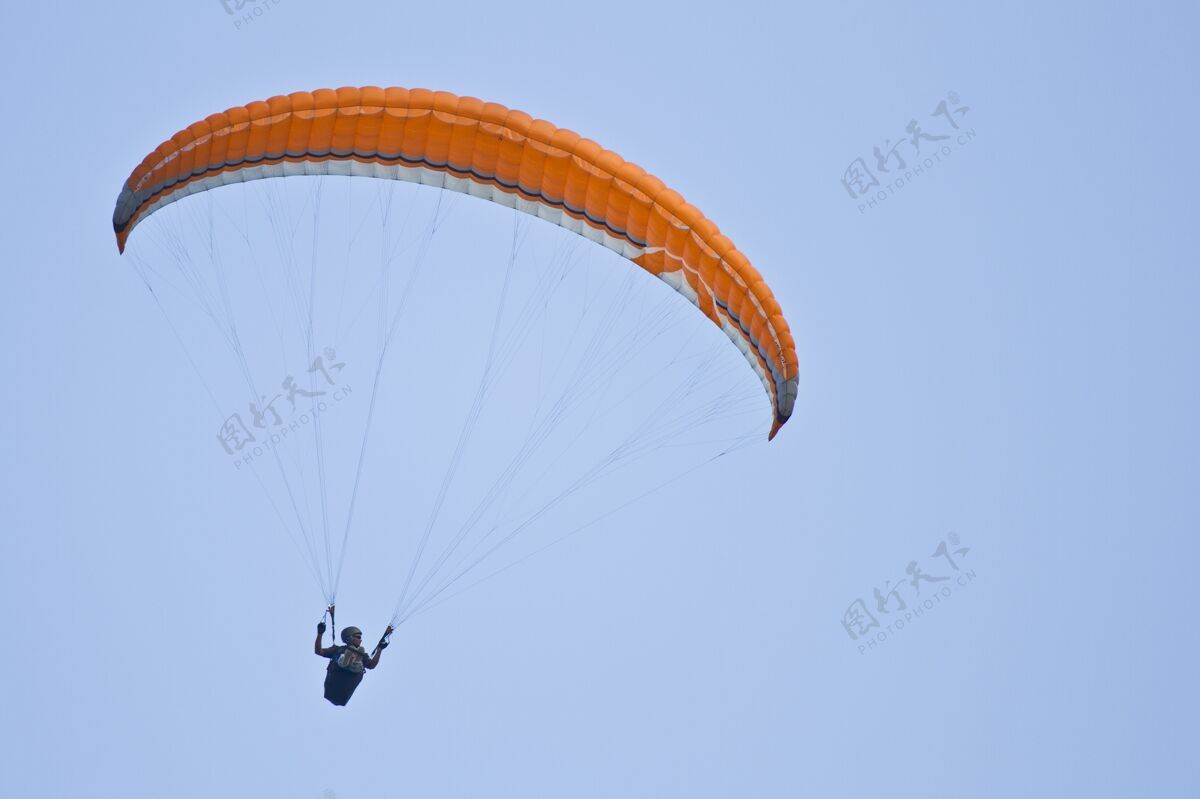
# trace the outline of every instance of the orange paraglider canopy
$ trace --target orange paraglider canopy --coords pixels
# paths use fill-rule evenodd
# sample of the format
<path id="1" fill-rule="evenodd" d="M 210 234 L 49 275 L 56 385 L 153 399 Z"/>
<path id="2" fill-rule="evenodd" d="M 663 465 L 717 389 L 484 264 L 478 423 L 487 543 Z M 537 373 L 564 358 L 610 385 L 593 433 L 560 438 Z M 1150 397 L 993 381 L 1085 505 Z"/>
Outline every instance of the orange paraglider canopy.
<path id="1" fill-rule="evenodd" d="M 230 183 L 299 175 L 348 175 L 412 181 L 482 198 L 540 217 L 608 247 L 674 287 L 728 335 L 761 379 L 774 407 L 772 438 L 792 413 L 797 391 L 797 358 L 790 329 L 772 292 L 745 256 L 701 212 L 645 170 L 573 132 L 492 102 L 422 89 L 366 87 L 291 93 L 216 113 L 175 134 L 147 156 L 128 178 L 117 200 L 112 223 L 121 252 L 135 226 L 159 208 L 186 196 Z"/>

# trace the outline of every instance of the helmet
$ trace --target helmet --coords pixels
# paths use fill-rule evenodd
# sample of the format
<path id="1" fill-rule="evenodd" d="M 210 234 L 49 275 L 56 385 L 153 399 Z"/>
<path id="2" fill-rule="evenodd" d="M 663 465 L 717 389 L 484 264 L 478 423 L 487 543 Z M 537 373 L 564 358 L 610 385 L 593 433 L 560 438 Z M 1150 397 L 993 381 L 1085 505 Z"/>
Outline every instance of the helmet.
<path id="1" fill-rule="evenodd" d="M 340 634 L 341 640 L 345 643 L 350 643 L 351 638 L 355 635 L 362 635 L 362 632 L 358 627 L 350 626 L 343 629 Z"/>

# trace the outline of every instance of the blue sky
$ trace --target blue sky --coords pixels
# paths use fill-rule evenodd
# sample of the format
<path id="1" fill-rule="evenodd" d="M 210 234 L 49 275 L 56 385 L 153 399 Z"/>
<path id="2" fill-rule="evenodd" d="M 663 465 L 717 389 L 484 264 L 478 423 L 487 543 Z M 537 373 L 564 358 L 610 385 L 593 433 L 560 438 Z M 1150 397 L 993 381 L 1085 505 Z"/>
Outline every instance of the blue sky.
<path id="1" fill-rule="evenodd" d="M 1193 158 L 1196 10 L 1181 4 L 1012 4 L 986 9 L 947 3 L 866 6 L 464 4 L 446 12 L 375 3 L 280 1 L 242 25 L 212 2 L 14 6 L 0 33 L 0 58 L 9 81 L 4 217 L 9 221 L 0 322 L 8 387 L 0 393 L 0 577 L 9 614 L 0 765 L 13 795 L 362 797 L 382 792 L 426 796 L 1185 796 L 1196 739 L 1195 649 L 1186 622 L 1197 551 L 1197 277 Z M 280 532 L 213 442 L 213 409 L 143 285 L 111 239 L 111 207 L 128 172 L 166 136 L 215 110 L 294 90 L 368 84 L 437 88 L 497 101 L 578 131 L 652 171 L 716 221 L 767 278 L 793 327 L 802 371 L 795 416 L 776 440 L 740 449 L 406 624 L 349 707 L 333 709 L 320 698 L 323 663 L 308 652 L 323 598 Z M 366 531 L 354 541 L 340 619 L 378 633 L 408 566 L 370 526 L 420 529 L 421 464 L 401 464 L 371 485 Z M 841 183 L 848 165 L 904 138 L 910 119 L 939 134 L 934 108 L 953 91 L 975 137 L 863 211 Z M 918 608 L 906 567 L 912 563 L 947 583 L 918 583 L 933 606 L 869 648 L 842 625 L 848 606 L 891 581 Z M 436 397 L 388 430 L 446 448 L 462 421 L 444 416 Z M 963 583 L 934 549 L 957 536 Z M 455 213 L 479 214 L 501 234 L 506 220 L 463 199 Z M 463 261 L 449 247 L 433 253 L 432 272 Z"/>

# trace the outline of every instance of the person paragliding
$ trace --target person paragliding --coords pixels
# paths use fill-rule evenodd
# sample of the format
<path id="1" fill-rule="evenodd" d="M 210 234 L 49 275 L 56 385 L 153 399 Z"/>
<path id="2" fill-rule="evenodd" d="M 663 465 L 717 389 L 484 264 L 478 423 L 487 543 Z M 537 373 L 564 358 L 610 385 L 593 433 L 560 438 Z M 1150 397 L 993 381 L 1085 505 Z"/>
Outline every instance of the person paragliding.
<path id="1" fill-rule="evenodd" d="M 343 644 L 322 648 L 322 639 L 327 628 L 323 619 L 318 623 L 314 651 L 316 655 L 329 659 L 324 686 L 324 698 L 335 706 L 345 706 L 362 680 L 366 670 L 377 668 L 383 650 L 389 645 L 388 639 L 393 629 L 389 627 L 369 657 L 362 643 L 363 633 L 358 627 L 349 626 L 340 631 Z"/>
<path id="2" fill-rule="evenodd" d="M 597 490 L 613 468 L 663 454 L 629 485 L 645 496 L 690 473 L 674 453 L 719 448 L 713 460 L 749 442 L 733 428 L 748 402 L 770 404 L 769 441 L 793 415 L 799 386 L 796 344 L 780 305 L 760 273 L 711 220 L 659 179 L 588 138 L 496 103 L 432 90 L 369 86 L 294 92 L 212 113 L 163 141 L 130 172 L 116 199 L 111 222 L 118 251 L 125 252 L 133 230 L 180 200 L 186 205 L 165 213 L 129 254 L 135 270 L 165 315 L 193 367 L 212 359 L 216 374 L 231 379 L 254 430 L 234 413 L 215 436 L 238 470 L 247 465 L 302 554 L 328 607 L 335 602 L 350 534 L 365 524 L 355 510 L 376 408 L 399 405 L 389 393 L 418 382 L 408 359 L 384 372 L 385 356 L 402 328 L 414 353 L 430 354 L 429 396 L 472 396 L 431 375 L 435 364 L 457 378 L 469 361 L 466 338 L 440 336 L 471 310 L 458 297 L 480 297 L 489 269 L 443 269 L 422 321 L 399 325 L 410 291 L 390 291 L 394 258 L 412 249 L 411 286 L 442 219 L 443 193 L 465 195 L 535 217 L 625 261 L 627 280 L 606 311 L 583 279 L 583 315 L 550 311 L 549 300 L 579 259 L 565 244 L 550 262 L 529 274 L 534 301 L 517 316 L 504 312 L 511 269 L 506 274 L 479 385 L 413 554 L 391 624 L 370 656 L 358 627 L 338 631 L 330 610 L 331 646 L 322 647 L 326 624 L 319 623 L 314 652 L 328 661 L 324 698 L 344 707 L 368 671 L 376 668 L 390 633 L 412 615 L 454 595 L 446 591 L 567 498 L 586 508 L 585 487 Z M 659 289 L 643 276 L 660 281 L 731 341 L 762 385 L 762 391 L 718 387 L 729 378 L 699 330 L 680 332 L 696 356 L 653 342 L 674 325 L 672 305 L 652 306 Z M 499 451 L 496 478 L 480 476 L 481 495 L 461 522 L 442 517 L 444 501 L 464 488 L 457 473 L 477 421 L 488 407 L 498 409 L 496 446 L 512 443 L 514 454 Z M 340 396 L 318 353 L 320 344 L 372 353 L 375 376 L 358 412 L 323 413 Z M 438 193 L 429 224 L 410 233 L 393 229 L 392 192 L 370 193 L 367 207 L 352 201 L 360 181 L 402 181 Z M 646 401 L 593 427 L 627 361 L 624 378 L 646 385 Z M 513 391 L 535 393 L 525 421 L 490 403 L 502 369 L 511 362 Z M 750 135 L 696 164 L 720 175 L 731 152 L 751 168 L 763 161 L 759 137 Z M 388 445 L 403 469 L 426 470 L 441 459 Z M 538 307 L 542 310 L 541 352 L 523 348 Z M 724 496 L 756 500 L 754 483 L 728 481 Z M 204 325 L 185 340 L 171 314 Z M 250 378 L 284 375 L 285 395 Z M 489 229 L 483 213 L 466 217 L 473 237 Z M 575 449 L 587 429 L 594 429 L 596 453 Z M 285 457 L 275 443 L 303 427 L 304 445 L 293 436 Z M 265 260 L 249 235 L 279 249 Z M 357 236 L 368 221 L 378 223 L 377 240 Z M 525 237 L 515 225 L 509 268 Z M 379 331 L 354 323 L 360 317 L 378 317 Z M 605 429 L 626 415 L 630 432 Z M 262 180 L 261 194 L 233 187 Z M 308 392 L 295 376 L 307 363 Z M 542 364 L 563 363 L 551 371 L 544 388 Z M 249 214 L 262 202 L 262 226 Z M 179 294 L 179 311 L 161 301 Z M 565 534 L 571 535 L 609 514 L 602 514 Z M 546 548 L 531 545 L 521 559 Z M 312 195 L 298 201 L 305 181 Z M 551 356 L 548 341 L 564 346 Z M 288 290 L 274 297 L 279 280 Z"/>

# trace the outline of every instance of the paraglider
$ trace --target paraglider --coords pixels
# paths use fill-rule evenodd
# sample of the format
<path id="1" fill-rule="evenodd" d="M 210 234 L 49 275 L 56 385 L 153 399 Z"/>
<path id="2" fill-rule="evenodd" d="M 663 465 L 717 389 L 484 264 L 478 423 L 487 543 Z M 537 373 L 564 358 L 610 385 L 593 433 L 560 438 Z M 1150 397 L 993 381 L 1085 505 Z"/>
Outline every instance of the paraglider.
<path id="1" fill-rule="evenodd" d="M 322 639 L 327 627 L 323 620 L 318 623 L 314 651 L 316 655 L 329 659 L 324 686 L 324 698 L 335 706 L 345 706 L 363 679 L 366 670 L 374 670 L 378 665 L 383 651 L 389 644 L 390 627 L 384 634 L 372 654 L 368 655 L 362 644 L 363 632 L 355 626 L 348 626 L 341 631 L 342 645 L 322 646 Z"/>
<path id="2" fill-rule="evenodd" d="M 446 532 L 443 550 L 426 555 L 471 436 L 497 378 L 534 326 L 523 312 L 545 308 L 572 266 L 548 275 L 514 322 L 511 335 L 501 342 L 507 271 L 479 382 L 439 487 L 430 489 L 432 511 L 418 535 L 393 616 L 378 646 L 368 655 L 357 627 L 342 630 L 342 644 L 322 647 L 323 621 L 313 651 L 329 660 L 324 695 L 334 705 L 345 705 L 401 623 L 447 596 L 445 591 L 549 511 L 621 466 L 661 452 L 669 467 L 684 434 L 741 415 L 752 401 L 759 423 L 764 392 L 771 409 L 768 441 L 787 423 L 796 402 L 799 368 L 791 331 L 772 292 L 748 259 L 700 211 L 643 169 L 575 133 L 495 103 L 420 89 L 366 87 L 285 94 L 208 116 L 162 143 L 133 170 L 119 193 L 111 224 L 123 254 L 134 230 L 168 205 L 233 184 L 304 185 L 293 176 L 313 183 L 308 197 L 246 187 L 234 207 L 217 201 L 236 192 L 224 189 L 181 204 L 145 239 L 161 251 L 149 261 L 133 248 L 134 265 L 185 350 L 189 348 L 167 304 L 176 299 L 203 324 L 216 323 L 215 349 L 232 352 L 240 401 L 224 406 L 200 376 L 224 420 L 218 441 L 239 469 L 252 474 L 332 607 L 335 601 L 371 441 L 389 405 L 377 401 L 386 384 L 385 361 L 401 339 L 415 357 L 431 352 L 457 376 L 469 360 L 452 338 L 484 278 L 460 260 L 437 277 L 462 295 L 421 305 L 432 319 L 403 339 L 396 334 L 424 254 L 444 217 L 443 196 L 468 195 L 538 218 L 617 254 L 626 282 L 610 313 L 598 314 L 593 340 L 581 333 L 588 311 L 576 315 L 568 335 L 543 335 L 535 371 L 518 406 L 529 418 L 505 418 L 498 426 L 517 443 Z M 731 341 L 762 384 L 761 392 L 738 365 L 740 386 L 706 394 L 724 375 L 708 369 L 714 357 L 654 351 L 677 305 L 690 322 L 700 317 L 668 291 L 669 310 L 658 310 L 647 272 L 684 298 Z M 626 433 L 608 435 L 611 377 L 642 354 L 651 359 L 646 372 L 629 377 L 630 397 L 661 375 L 684 375 L 663 397 L 639 404 Z M 438 195 L 424 234 L 405 244 L 391 227 L 395 180 Z M 352 387 L 345 383 L 344 338 L 375 357 L 357 357 L 371 369 Z M 626 491 L 642 496 L 700 467 L 665 469 Z M 578 336 L 580 353 L 560 358 L 570 366 L 542 373 L 546 347 L 571 344 Z M 399 293 L 390 283 L 392 259 L 409 248 L 414 267 Z M 627 337 L 610 336 L 626 306 L 646 311 Z M 707 444 L 722 447 L 707 463 L 748 440 L 717 428 Z M 386 454 L 416 463 L 406 488 L 430 462 L 392 445 Z M 594 463 L 585 461 L 579 441 L 586 431 L 603 443 Z M 327 407 L 362 400 L 359 417 L 325 415 Z M 390 191 L 356 201 L 354 185 L 388 183 Z M 398 376 L 406 401 L 419 381 L 413 367 Z M 578 407 L 593 414 L 555 439 Z M 520 225 L 514 224 L 508 269 L 521 247 Z M 367 246 L 362 230 L 377 219 L 381 235 Z M 258 470 L 263 462 L 279 471 L 273 487 Z M 347 483 L 340 498 L 328 489 L 333 474 Z M 337 429 L 340 449 L 331 452 L 327 430 Z M 257 202 L 268 222 L 259 226 L 251 217 Z M 337 351 L 336 374 L 322 368 Z M 447 389 L 440 401 L 472 393 Z M 680 339 L 702 346 L 705 333 Z M 373 316 L 379 329 L 354 325 Z M 278 263 L 263 258 L 273 245 Z"/>

